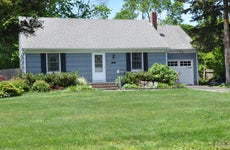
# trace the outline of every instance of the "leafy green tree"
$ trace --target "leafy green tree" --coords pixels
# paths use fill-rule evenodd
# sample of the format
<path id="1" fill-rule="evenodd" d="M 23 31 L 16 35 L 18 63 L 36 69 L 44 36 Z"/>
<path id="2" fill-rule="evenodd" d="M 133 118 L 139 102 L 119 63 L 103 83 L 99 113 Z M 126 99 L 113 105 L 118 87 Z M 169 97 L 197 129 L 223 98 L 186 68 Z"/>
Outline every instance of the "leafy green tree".
<path id="1" fill-rule="evenodd" d="M 137 13 L 139 0 L 124 0 L 124 3 L 121 10 L 116 14 L 115 19 L 134 19 L 138 17 L 138 11 Z"/>
<path id="2" fill-rule="evenodd" d="M 200 1 L 196 0 L 192 1 L 186 0 L 182 2 L 186 2 L 190 4 L 189 8 L 185 10 L 186 13 L 190 13 L 193 15 L 192 20 L 198 22 L 197 26 L 193 28 L 190 32 L 193 38 L 193 43 L 194 47 L 198 49 L 201 52 L 208 54 L 209 56 L 211 52 L 215 59 L 208 59 L 213 61 L 212 65 L 205 66 L 211 69 L 215 69 L 216 77 L 226 77 L 226 83 L 229 83 L 230 61 L 229 38 L 229 29 L 227 29 L 229 26 L 228 13 L 229 15 L 229 7 L 230 2 L 226 1 L 216 0 Z M 202 62 L 208 60 L 201 54 L 202 58 Z M 211 64 L 209 63 L 202 63 L 205 64 Z M 222 3 L 225 2 L 225 6 L 224 3 Z M 225 68 L 224 66 L 225 63 Z"/>
<path id="3" fill-rule="evenodd" d="M 19 32 L 29 35 L 33 34 L 37 28 L 42 28 L 42 22 L 37 18 L 42 17 L 60 17 L 69 18 L 67 17 L 76 18 L 107 18 L 110 11 L 101 0 L 96 0 L 92 2 L 89 0 L 30 0 L 0 0 L 0 61 L 0 69 L 9 68 L 14 68 L 19 67 L 18 46 L 18 36 Z M 30 19 L 27 18 L 23 19 L 19 22 L 17 18 L 20 16 L 30 17 Z"/>
<path id="4" fill-rule="evenodd" d="M 147 19 L 150 20 L 151 18 L 151 12 L 157 12 L 160 16 L 162 13 L 166 13 L 166 18 L 165 20 L 161 20 L 160 19 L 161 23 L 168 24 L 178 24 L 182 22 L 182 16 L 181 16 L 183 9 L 183 2 L 178 1 L 164 0 L 124 0 L 124 3 L 120 12 L 117 13 L 115 19 L 134 19 L 140 17 L 143 19 Z"/>

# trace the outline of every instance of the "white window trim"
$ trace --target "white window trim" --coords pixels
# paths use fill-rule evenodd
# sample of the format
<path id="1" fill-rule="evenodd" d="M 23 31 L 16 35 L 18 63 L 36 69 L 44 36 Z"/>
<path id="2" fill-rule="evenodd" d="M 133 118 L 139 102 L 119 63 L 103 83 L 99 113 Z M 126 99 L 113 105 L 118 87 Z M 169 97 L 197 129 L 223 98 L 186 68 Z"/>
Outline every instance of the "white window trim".
<path id="1" fill-rule="evenodd" d="M 131 60 L 130 59 L 131 63 L 130 61 L 131 65 L 131 72 L 137 72 L 145 70 L 143 69 L 144 67 L 144 62 L 143 64 L 144 59 L 143 56 L 143 52 L 133 52 L 129 54 L 131 55 L 130 56 Z M 134 53 L 141 53 L 142 61 L 141 60 L 142 65 L 141 63 L 141 69 L 133 69 L 132 58 L 132 54 Z"/>
<path id="2" fill-rule="evenodd" d="M 46 71 L 48 74 L 51 73 L 60 73 L 61 71 L 61 58 L 60 53 L 46 53 Z M 59 56 L 59 71 L 48 71 L 48 54 L 58 54 Z"/>

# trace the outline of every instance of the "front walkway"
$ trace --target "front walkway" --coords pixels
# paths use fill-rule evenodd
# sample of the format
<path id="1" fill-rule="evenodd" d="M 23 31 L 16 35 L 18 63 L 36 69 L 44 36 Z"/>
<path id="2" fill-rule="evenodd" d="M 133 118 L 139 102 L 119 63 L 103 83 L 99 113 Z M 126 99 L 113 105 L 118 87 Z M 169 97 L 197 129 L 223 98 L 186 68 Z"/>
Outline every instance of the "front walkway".
<path id="1" fill-rule="evenodd" d="M 201 90 L 205 91 L 218 92 L 230 92 L 230 88 L 227 88 L 215 86 L 185 86 L 190 89 Z"/>

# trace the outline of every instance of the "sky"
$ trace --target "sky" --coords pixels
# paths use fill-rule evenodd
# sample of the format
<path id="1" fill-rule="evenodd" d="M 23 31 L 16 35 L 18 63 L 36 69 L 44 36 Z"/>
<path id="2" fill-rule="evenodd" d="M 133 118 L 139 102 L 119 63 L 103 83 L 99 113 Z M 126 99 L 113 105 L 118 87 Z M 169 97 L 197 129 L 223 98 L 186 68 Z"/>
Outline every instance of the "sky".
<path id="1" fill-rule="evenodd" d="M 115 16 L 117 12 L 119 12 L 122 7 L 123 3 L 123 0 L 108 0 L 108 6 L 111 10 L 112 8 L 112 11 L 110 15 L 109 14 L 109 19 L 113 19 Z M 191 15 L 185 15 L 184 14 L 182 15 L 184 22 L 182 23 L 186 24 L 195 25 L 197 24 L 194 22 L 189 21 L 191 20 Z"/>

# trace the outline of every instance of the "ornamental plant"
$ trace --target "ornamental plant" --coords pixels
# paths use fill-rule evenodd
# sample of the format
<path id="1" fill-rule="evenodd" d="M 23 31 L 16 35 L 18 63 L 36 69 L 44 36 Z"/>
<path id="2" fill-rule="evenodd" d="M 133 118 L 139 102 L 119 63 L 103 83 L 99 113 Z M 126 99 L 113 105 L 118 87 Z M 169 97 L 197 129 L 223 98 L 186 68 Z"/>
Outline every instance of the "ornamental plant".
<path id="1" fill-rule="evenodd" d="M 166 65 L 156 63 L 155 64 L 154 63 L 150 69 L 149 68 L 149 72 L 150 72 L 152 76 L 152 80 L 155 82 L 165 83 L 170 85 L 174 85 L 177 78 L 177 73 L 172 69 L 168 66 Z"/>
<path id="2" fill-rule="evenodd" d="M 3 81 L 7 80 L 8 79 L 4 76 L 0 74 L 0 82 Z"/>

